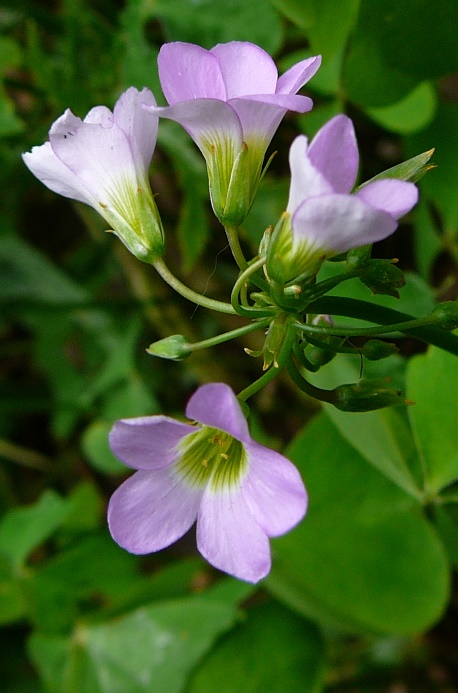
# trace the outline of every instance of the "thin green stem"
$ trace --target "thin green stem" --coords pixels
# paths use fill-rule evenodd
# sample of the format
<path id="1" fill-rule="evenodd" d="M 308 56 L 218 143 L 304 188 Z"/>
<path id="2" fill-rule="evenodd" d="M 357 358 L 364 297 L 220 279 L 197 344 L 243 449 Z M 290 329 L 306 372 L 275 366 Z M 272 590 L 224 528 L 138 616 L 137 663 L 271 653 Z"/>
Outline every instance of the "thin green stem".
<path id="1" fill-rule="evenodd" d="M 238 266 L 241 270 L 245 270 L 248 264 L 241 247 L 239 237 L 239 231 L 237 227 L 225 226 L 225 230 L 228 240 L 231 251 Z"/>
<path id="2" fill-rule="evenodd" d="M 265 386 L 269 382 L 275 378 L 281 370 L 283 368 L 280 366 L 273 366 L 268 370 L 259 378 L 243 390 L 237 395 L 237 399 L 241 402 L 245 402 L 248 398 L 255 394 Z"/>
<path id="3" fill-rule="evenodd" d="M 389 325 L 378 326 L 374 327 L 366 328 L 323 327 L 305 324 L 298 322 L 294 323 L 295 327 L 303 332 L 308 332 L 322 335 L 354 337 L 359 336 L 375 336 L 395 333 L 426 326 L 434 323 L 435 319 L 427 316 L 426 318 L 414 319 Z"/>
<path id="4" fill-rule="evenodd" d="M 319 282 L 310 290 L 309 297 L 310 301 L 316 300 L 330 291 L 341 283 L 350 279 L 357 277 L 362 273 L 362 269 L 356 269 L 346 273 L 342 273 L 334 277 Z"/>
<path id="5" fill-rule="evenodd" d="M 241 327 L 211 338 L 190 344 L 187 351 L 193 352 L 197 350 L 208 348 L 250 333 L 258 329 L 266 328 L 270 322 L 270 318 L 265 318 Z"/>
<path id="6" fill-rule="evenodd" d="M 242 306 L 238 298 L 240 293 L 251 279 L 253 274 L 264 265 L 266 261 L 265 257 L 262 257 L 250 264 L 239 276 L 232 290 L 231 297 L 231 302 L 233 310 L 240 315 L 251 318 L 272 316 L 274 309 L 265 309 L 257 307 Z"/>
<path id="7" fill-rule="evenodd" d="M 313 385 L 302 376 L 291 356 L 285 363 L 288 374 L 291 379 L 299 389 L 316 400 L 332 403 L 334 402 L 334 394 L 332 390 L 324 390 Z"/>
<path id="8" fill-rule="evenodd" d="M 374 323 L 386 324 L 403 321 L 411 321 L 415 319 L 413 316 L 385 306 L 381 306 L 368 301 L 348 298 L 325 296 L 315 301 L 307 307 L 309 313 L 319 313 L 356 318 Z M 409 329 L 402 330 L 407 334 L 427 343 L 437 346 L 458 356 L 458 336 L 439 327 L 432 325 L 413 328 L 411 324 Z"/>
<path id="9" fill-rule="evenodd" d="M 156 270 L 163 280 L 172 287 L 175 291 L 196 304 L 218 312 L 229 314 L 235 314 L 236 312 L 230 304 L 220 301 L 208 298 L 192 290 L 175 277 L 161 258 L 152 263 Z"/>

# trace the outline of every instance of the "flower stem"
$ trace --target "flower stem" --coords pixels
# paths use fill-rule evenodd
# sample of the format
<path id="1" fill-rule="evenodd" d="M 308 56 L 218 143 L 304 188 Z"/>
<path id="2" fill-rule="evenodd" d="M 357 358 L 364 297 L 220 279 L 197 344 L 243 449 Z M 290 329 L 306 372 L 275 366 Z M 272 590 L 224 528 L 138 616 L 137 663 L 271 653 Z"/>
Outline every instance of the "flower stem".
<path id="1" fill-rule="evenodd" d="M 275 378 L 281 370 L 282 366 L 273 366 L 268 370 L 259 378 L 244 389 L 237 395 L 237 399 L 241 402 L 245 402 L 249 398 L 260 390 L 269 382 Z"/>
<path id="2" fill-rule="evenodd" d="M 333 403 L 334 399 L 334 394 L 332 390 L 324 390 L 313 385 L 302 376 L 292 358 L 291 356 L 285 363 L 288 374 L 291 379 L 300 390 L 313 398 L 324 402 Z"/>
<path id="3" fill-rule="evenodd" d="M 190 352 L 215 346 L 219 344 L 244 335 L 259 329 L 267 327 L 270 322 L 270 318 L 265 318 L 241 327 L 202 341 L 191 344 L 187 347 Z"/>
<path id="4" fill-rule="evenodd" d="M 236 312 L 231 304 L 206 297 L 192 290 L 175 277 L 161 258 L 152 263 L 156 270 L 165 282 L 171 286 L 175 291 L 196 304 L 218 312 L 229 314 L 235 314 Z"/>
<path id="5" fill-rule="evenodd" d="M 245 270 L 248 264 L 241 247 L 239 237 L 239 231 L 237 227 L 225 226 L 225 230 L 228 240 L 231 251 L 238 266 L 241 270 Z"/>
<path id="6" fill-rule="evenodd" d="M 327 296 L 319 299 L 310 304 L 307 309 L 310 313 L 337 315 L 365 320 L 373 323 L 388 324 L 396 321 L 412 321 L 416 319 L 412 316 L 388 307 L 357 299 Z M 458 356 L 458 336 L 439 327 L 428 325 L 414 328 L 411 323 L 403 332 L 429 344 L 435 345 Z"/>
<path id="7" fill-rule="evenodd" d="M 231 295 L 231 303 L 235 312 L 245 317 L 265 317 L 273 315 L 273 310 L 240 305 L 239 294 L 250 280 L 253 274 L 265 264 L 266 258 L 262 257 L 252 263 L 243 271 L 242 271 L 234 285 Z"/>
<path id="8" fill-rule="evenodd" d="M 357 336 L 375 336 L 394 333 L 425 326 L 433 324 L 436 319 L 429 316 L 425 318 L 413 319 L 389 325 L 378 326 L 366 328 L 322 327 L 295 322 L 294 326 L 303 332 L 308 332 L 318 334 L 334 336 L 344 336 L 348 337 Z"/>

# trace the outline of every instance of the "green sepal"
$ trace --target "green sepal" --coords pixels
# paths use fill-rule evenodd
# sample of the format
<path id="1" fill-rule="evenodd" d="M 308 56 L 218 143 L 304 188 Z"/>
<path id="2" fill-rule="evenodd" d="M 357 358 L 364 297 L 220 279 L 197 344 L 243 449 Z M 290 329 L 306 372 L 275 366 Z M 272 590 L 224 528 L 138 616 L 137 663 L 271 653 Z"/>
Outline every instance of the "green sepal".
<path id="1" fill-rule="evenodd" d="M 243 223 L 250 210 L 254 194 L 253 191 L 253 182 L 255 190 L 257 186 L 256 182 L 250 180 L 250 165 L 249 154 L 247 145 L 243 143 L 242 148 L 235 159 L 230 178 L 223 212 L 219 220 L 222 224 L 237 227 Z"/>
<path id="2" fill-rule="evenodd" d="M 346 257 L 347 270 L 350 271 L 362 268 L 367 265 L 370 259 L 371 255 L 372 248 L 372 244 L 368 244 L 363 246 L 349 250 Z"/>
<path id="3" fill-rule="evenodd" d="M 189 341 L 182 335 L 179 334 L 173 335 L 153 343 L 145 350 L 151 355 L 170 360 L 180 361 L 190 356 L 191 353 Z"/>
<path id="4" fill-rule="evenodd" d="M 117 207 L 102 205 L 102 214 L 112 227 L 108 232 L 113 233 L 120 239 L 130 252 L 140 260 L 152 264 L 165 253 L 165 243 L 164 232 L 160 215 L 148 184 L 146 181 L 143 186 L 129 192 L 125 205 L 121 204 Z"/>
<path id="5" fill-rule="evenodd" d="M 392 178 L 415 183 L 430 170 L 436 166 L 428 163 L 435 151 L 434 148 L 423 153 L 382 172 L 357 187 L 356 190 L 360 190 L 370 183 L 388 178 Z"/>
<path id="6" fill-rule="evenodd" d="M 388 295 L 399 298 L 399 294 L 398 289 L 403 287 L 406 282 L 403 272 L 394 264 L 392 260 L 376 259 L 369 262 L 366 267 L 359 276 L 362 283 L 370 289 L 373 294 L 379 294 Z"/>

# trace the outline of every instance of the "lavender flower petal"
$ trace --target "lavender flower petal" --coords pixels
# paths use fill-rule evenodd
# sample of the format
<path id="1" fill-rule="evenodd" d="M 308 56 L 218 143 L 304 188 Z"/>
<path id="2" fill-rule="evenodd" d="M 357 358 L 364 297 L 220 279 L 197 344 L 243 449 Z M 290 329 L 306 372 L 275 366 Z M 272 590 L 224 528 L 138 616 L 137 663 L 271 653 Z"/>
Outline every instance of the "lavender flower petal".
<path id="1" fill-rule="evenodd" d="M 182 42 L 171 42 L 163 45 L 159 51 L 158 60 L 159 77 L 164 95 L 171 106 L 182 101 L 205 98 L 226 100 L 226 90 L 217 58 L 209 51 L 196 45 Z"/>
<path id="2" fill-rule="evenodd" d="M 350 193 L 354 185 L 358 169 L 359 157 L 356 138 L 352 122 L 346 115 L 337 115 L 324 125 L 315 136 L 308 149 L 308 156 L 311 162 L 329 182 L 337 193 Z"/>
<path id="3" fill-rule="evenodd" d="M 292 218 L 294 241 L 304 238 L 313 246 L 326 252 L 333 253 L 344 252 L 352 248 L 378 241 L 387 237 L 397 228 L 397 223 L 391 215 L 370 206 L 355 196 L 336 194 L 321 196 L 307 199 L 296 211 Z"/>
<path id="4" fill-rule="evenodd" d="M 312 78 L 319 68 L 321 64 L 321 56 L 315 56 L 302 61 L 293 66 L 282 75 L 279 77 L 276 88 L 276 94 L 294 94 Z"/>
<path id="5" fill-rule="evenodd" d="M 331 184 L 315 167 L 307 156 L 308 146 L 308 141 L 306 136 L 298 136 L 293 142 L 290 149 L 289 160 L 291 172 L 291 179 L 289 197 L 287 211 L 293 215 L 297 208 L 307 199 L 315 196 L 334 192 Z"/>
<path id="6" fill-rule="evenodd" d="M 291 530 L 304 517 L 307 506 L 307 497 L 303 482 L 297 469 L 287 458 L 253 441 L 245 446 L 249 457 L 249 471 L 242 483 L 241 490 L 252 515 L 269 537 L 279 536 Z"/>
<path id="7" fill-rule="evenodd" d="M 49 142 L 47 142 L 42 145 L 33 147 L 31 151 L 23 154 L 22 157 L 29 170 L 51 190 L 65 197 L 79 201 L 88 204 L 95 205 L 97 202 L 82 184 L 77 175 L 58 159 L 54 153 Z"/>
<path id="8" fill-rule="evenodd" d="M 224 44 L 219 44 L 209 51 L 217 58 L 226 89 L 226 100 L 242 96 L 248 96 L 254 94 L 271 94 L 275 92 L 278 75 L 276 65 L 270 56 L 258 46 L 248 42 L 234 41 Z"/>
<path id="9" fill-rule="evenodd" d="M 387 178 L 369 183 L 357 192 L 356 196 L 375 208 L 379 209 L 388 213 L 396 219 L 400 218 L 409 212 L 418 201 L 418 190 L 414 184 L 409 182 Z"/>
<path id="10" fill-rule="evenodd" d="M 196 427 L 175 420 L 165 416 L 152 416 L 127 419 L 116 422 L 110 432 L 109 438 L 110 446 L 114 454 L 125 464 L 135 469 L 154 470 L 167 466 L 173 463 L 177 455 L 176 448 L 183 436 L 196 431 Z"/>
<path id="11" fill-rule="evenodd" d="M 202 555 L 213 565 L 219 569 L 242 580 L 256 583 L 268 574 L 271 564 L 269 541 L 265 533 L 255 520 L 250 512 L 243 496 L 239 489 L 214 493 L 208 486 L 203 495 L 197 522 L 197 546 Z"/>
<path id="12" fill-rule="evenodd" d="M 116 542 L 131 553 L 144 554 L 160 550 L 172 544 L 187 532 L 195 521 L 202 496 L 202 490 L 191 487 L 183 483 L 181 478 L 176 474 L 172 465 L 152 472 L 142 470 L 137 472 L 123 483 L 115 492 L 110 500 L 108 510 L 108 522 L 111 534 Z"/>
<path id="13" fill-rule="evenodd" d="M 226 432 L 242 442 L 247 442 L 251 440 L 247 423 L 237 399 L 230 387 L 223 383 L 210 383 L 200 387 L 189 400 L 186 410 L 186 416 L 210 427 L 214 427 Z"/>

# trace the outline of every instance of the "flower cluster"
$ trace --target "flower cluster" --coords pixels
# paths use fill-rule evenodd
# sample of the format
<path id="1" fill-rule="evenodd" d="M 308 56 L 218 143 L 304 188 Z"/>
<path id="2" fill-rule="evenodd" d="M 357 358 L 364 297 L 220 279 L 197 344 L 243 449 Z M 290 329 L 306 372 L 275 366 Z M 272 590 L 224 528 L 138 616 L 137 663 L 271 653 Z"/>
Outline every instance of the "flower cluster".
<path id="1" fill-rule="evenodd" d="M 172 335 L 150 346 L 149 353 L 178 361 L 195 351 L 261 328 L 267 333 L 263 350 L 249 355 L 264 355 L 264 374 L 237 396 L 223 382 L 201 386 L 188 402 L 186 424 L 162 415 L 122 420 L 114 425 L 109 439 L 113 452 L 128 466 L 137 470 L 112 496 L 107 513 L 113 539 L 130 552 L 142 554 L 161 550 L 182 537 L 196 521 L 198 549 L 211 564 L 235 577 L 255 583 L 267 574 L 271 564 L 269 538 L 284 534 L 300 522 L 306 512 L 307 494 L 297 469 L 285 457 L 253 441 L 240 404 L 285 369 L 295 384 L 308 394 L 346 411 L 362 411 L 406 403 L 400 392 L 389 389 L 385 382 L 364 380 L 324 391 L 308 382 L 307 374 L 326 364 L 339 352 L 356 353 L 347 336 L 374 336 L 374 328 L 340 330 L 319 308 L 319 299 L 342 281 L 356 277 L 375 292 L 396 295 L 405 278 L 390 260 L 371 260 L 369 245 L 394 233 L 399 219 L 415 206 L 419 194 L 413 182 L 425 173 L 431 152 L 421 155 L 355 189 L 359 159 L 353 123 L 346 115 L 338 115 L 324 125 L 311 142 L 300 134 L 290 148 L 291 181 L 288 200 L 280 220 L 265 232 L 257 257 L 247 262 L 239 242 L 238 229 L 248 214 L 267 166 L 264 155 L 286 111 L 304 113 L 313 108 L 311 98 L 297 93 L 319 69 L 320 56 L 301 61 L 279 77 L 274 62 L 266 52 L 251 43 L 234 41 L 208 50 L 185 42 L 164 44 L 158 58 L 160 80 L 168 105 L 160 108 L 150 90 L 130 88 L 119 98 L 112 112 L 102 105 L 92 109 L 82 121 L 68 109 L 50 128 L 49 141 L 22 156 L 26 165 L 50 190 L 95 208 L 134 256 L 151 264 L 174 289 L 201 306 L 253 319 L 250 324 L 196 344 L 189 344 L 183 335 Z M 164 264 L 164 231 L 148 178 L 160 118 L 176 120 L 194 140 L 206 160 L 212 208 L 225 229 L 240 272 L 228 303 L 201 296 L 178 280 Z M 356 351 L 367 359 L 384 358 L 396 351 L 396 346 L 372 338 Z M 346 252 L 346 271 L 321 282 L 316 276 L 325 260 Z M 445 305 L 428 319 L 450 330 L 458 324 L 456 307 Z M 420 326 L 418 320 L 400 322 L 381 326 L 379 335 Z"/>

